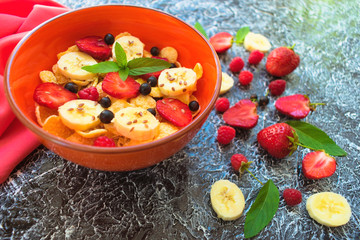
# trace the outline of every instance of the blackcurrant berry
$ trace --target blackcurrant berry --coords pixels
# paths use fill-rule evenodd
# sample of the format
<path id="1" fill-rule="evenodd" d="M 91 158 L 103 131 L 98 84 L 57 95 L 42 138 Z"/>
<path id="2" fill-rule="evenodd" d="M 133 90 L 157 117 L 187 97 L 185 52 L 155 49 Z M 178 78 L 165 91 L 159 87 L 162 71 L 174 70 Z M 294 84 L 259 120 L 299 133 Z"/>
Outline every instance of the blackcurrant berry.
<path id="1" fill-rule="evenodd" d="M 156 116 L 156 112 L 154 108 L 148 108 L 147 111 L 148 111 L 155 116 Z"/>
<path id="2" fill-rule="evenodd" d="M 172 62 L 170 68 L 176 68 L 177 66 L 173 63 Z"/>
<path id="3" fill-rule="evenodd" d="M 103 108 L 107 108 L 111 106 L 111 101 L 109 97 L 104 97 L 100 99 L 99 103 Z"/>
<path id="4" fill-rule="evenodd" d="M 158 56 L 160 52 L 159 48 L 157 47 L 152 47 L 150 51 L 150 53 L 154 56 Z"/>
<path id="5" fill-rule="evenodd" d="M 111 122 L 111 121 L 114 117 L 114 113 L 112 111 L 108 110 L 103 110 L 100 114 L 100 116 L 99 117 L 101 122 L 107 124 Z"/>
<path id="6" fill-rule="evenodd" d="M 148 95 L 151 91 L 151 87 L 149 83 L 144 83 L 140 85 L 140 93 L 143 95 Z"/>
<path id="7" fill-rule="evenodd" d="M 264 96 L 260 98 L 259 101 L 259 105 L 262 106 L 266 106 L 269 102 L 269 98 L 266 96 Z"/>
<path id="8" fill-rule="evenodd" d="M 113 35 L 109 33 L 105 35 L 104 40 L 106 44 L 111 45 L 114 43 L 115 39 Z"/>
<path id="9" fill-rule="evenodd" d="M 70 92 L 77 93 L 78 91 L 78 85 L 72 82 L 67 83 L 64 87 L 66 89 L 70 91 Z"/>
<path id="10" fill-rule="evenodd" d="M 189 104 L 189 109 L 192 111 L 197 111 L 199 108 L 199 103 L 196 101 L 191 101 Z"/>
<path id="11" fill-rule="evenodd" d="M 157 82 L 158 80 L 155 76 L 151 76 L 147 79 L 147 83 L 149 83 L 151 87 L 156 87 L 157 86 Z"/>

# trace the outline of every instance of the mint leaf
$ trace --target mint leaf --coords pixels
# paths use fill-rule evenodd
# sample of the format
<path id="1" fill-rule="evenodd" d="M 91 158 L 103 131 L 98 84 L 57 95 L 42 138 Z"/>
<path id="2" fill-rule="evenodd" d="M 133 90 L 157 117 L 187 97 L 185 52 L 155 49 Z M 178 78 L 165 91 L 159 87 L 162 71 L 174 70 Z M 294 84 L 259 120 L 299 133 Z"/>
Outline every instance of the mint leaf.
<path id="1" fill-rule="evenodd" d="M 115 53 L 116 61 L 120 68 L 125 68 L 127 65 L 127 59 L 126 54 L 124 50 L 121 45 L 117 42 L 115 42 Z"/>
<path id="2" fill-rule="evenodd" d="M 236 34 L 235 41 L 235 42 L 239 44 L 243 43 L 246 36 L 250 31 L 250 28 L 248 27 L 243 27 L 239 29 Z"/>
<path id="3" fill-rule="evenodd" d="M 320 129 L 308 123 L 300 121 L 296 121 L 292 120 L 293 121 L 287 121 L 286 123 L 293 127 L 297 134 L 300 144 L 305 145 L 303 146 L 315 150 L 324 150 L 328 154 L 334 156 L 345 156 L 348 154 L 344 150 L 337 145 L 327 134 Z"/>
<path id="4" fill-rule="evenodd" d="M 153 72 L 156 72 L 170 67 L 172 65 L 168 62 L 160 59 L 152 58 L 137 58 L 128 62 L 127 66 L 128 66 L 130 70 L 129 75 L 135 76 Z"/>
<path id="5" fill-rule="evenodd" d="M 263 186 L 260 190 L 256 198 L 249 211 L 247 212 L 245 222 L 244 228 L 244 232 L 245 238 L 249 238 L 254 236 L 257 234 L 271 221 L 277 210 L 279 205 L 279 192 L 277 188 L 274 184 L 272 180 L 268 180 Z"/>
<path id="6" fill-rule="evenodd" d="M 196 22 L 194 26 L 206 39 L 209 39 L 208 34 L 207 36 L 206 32 L 202 26 L 199 22 Z"/>
<path id="7" fill-rule="evenodd" d="M 89 72 L 96 73 L 101 73 L 116 72 L 120 69 L 116 62 L 110 61 L 106 61 L 104 62 L 100 62 L 100 63 L 89 66 L 85 66 L 81 68 Z"/>
<path id="8" fill-rule="evenodd" d="M 127 67 L 123 69 L 120 69 L 119 72 L 119 77 L 124 81 L 126 80 L 129 74 L 129 68 Z"/>

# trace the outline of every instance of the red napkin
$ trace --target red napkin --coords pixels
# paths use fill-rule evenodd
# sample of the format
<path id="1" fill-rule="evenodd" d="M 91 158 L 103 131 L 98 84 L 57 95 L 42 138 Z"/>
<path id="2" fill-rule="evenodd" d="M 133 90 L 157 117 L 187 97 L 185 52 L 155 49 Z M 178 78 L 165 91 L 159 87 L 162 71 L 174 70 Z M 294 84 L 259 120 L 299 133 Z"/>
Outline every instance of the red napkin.
<path id="1" fill-rule="evenodd" d="M 40 144 L 36 136 L 22 125 L 12 112 L 6 98 L 4 90 L 3 77 L 5 67 L 7 60 L 13 49 L 16 45 L 27 32 L 46 20 L 69 10 L 68 8 L 50 0 L 2 0 L 0 3 L 0 23 L 2 23 L 0 30 L 0 157 L 0 184 L 7 180 L 8 176 L 19 163 Z"/>

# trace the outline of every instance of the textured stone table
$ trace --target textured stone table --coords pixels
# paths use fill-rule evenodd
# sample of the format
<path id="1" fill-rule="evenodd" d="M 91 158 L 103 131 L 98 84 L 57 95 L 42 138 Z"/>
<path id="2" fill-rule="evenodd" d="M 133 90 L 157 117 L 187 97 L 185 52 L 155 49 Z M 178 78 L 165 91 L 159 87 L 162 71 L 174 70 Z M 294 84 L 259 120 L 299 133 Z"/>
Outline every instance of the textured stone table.
<path id="1" fill-rule="evenodd" d="M 241 27 L 248 25 L 253 32 L 261 33 L 269 38 L 273 46 L 279 46 L 296 44 L 296 50 L 301 56 L 301 64 L 296 71 L 285 78 L 289 82 L 284 96 L 296 93 L 308 94 L 313 102 L 326 102 L 327 106 L 320 106 L 315 113 L 307 117 L 307 121 L 321 128 L 348 153 L 347 157 L 337 158 L 337 171 L 329 178 L 315 181 L 305 179 L 301 171 L 301 160 L 308 150 L 300 149 L 291 156 L 279 161 L 268 156 L 258 146 L 255 135 L 264 127 L 287 119 L 278 114 L 274 107 L 275 98 L 271 97 L 268 107 L 257 109 L 260 116 L 257 126 L 249 131 L 238 130 L 235 141 L 226 147 L 218 146 L 214 132 L 223 122 L 221 115 L 213 111 L 197 136 L 179 153 L 155 166 L 138 171 L 121 173 L 104 172 L 87 169 L 68 162 L 43 147 L 36 149 L 15 170 L 8 181 L 0 186 L 0 239 L 7 239 L 243 239 L 245 215 L 229 223 L 218 219 L 210 204 L 209 192 L 212 183 L 219 179 L 228 179 L 236 183 L 242 190 L 246 199 L 245 214 L 258 193 L 259 185 L 248 173 L 239 178 L 231 168 L 229 159 L 233 153 L 242 153 L 255 162 L 252 170 L 261 180 L 272 179 L 278 187 L 280 192 L 289 187 L 298 188 L 303 194 L 303 202 L 297 207 L 287 207 L 281 198 L 278 211 L 270 224 L 253 239 L 360 239 L 360 201 L 358 196 L 360 189 L 360 126 L 359 122 L 360 84 L 360 22 L 359 18 L 360 2 L 356 0 L 343 1 L 283 0 L 218 1 L 212 0 L 203 1 L 159 0 L 154 1 L 126 0 L 121 3 L 151 7 L 163 10 L 180 18 L 192 25 L 199 20 L 210 36 L 221 31 L 227 31 L 233 34 Z M 350 203 L 353 213 L 349 223 L 343 227 L 331 228 L 320 225 L 311 219 L 306 211 L 305 202 L 310 195 L 322 191 L 332 191 L 342 194 Z M 253 94 L 265 95 L 270 78 L 264 70 L 264 60 L 256 69 L 246 64 L 245 68 L 254 72 L 254 81 L 248 89 L 236 85 L 226 96 L 232 104 Z M 225 54 L 220 56 L 224 72 L 229 72 L 227 67 L 231 58 L 238 55 L 247 60 L 248 54 L 242 46 L 234 46 Z M 72 8 L 102 4 L 118 3 L 118 1 L 84 0 L 59 0 L 63 4 Z"/>

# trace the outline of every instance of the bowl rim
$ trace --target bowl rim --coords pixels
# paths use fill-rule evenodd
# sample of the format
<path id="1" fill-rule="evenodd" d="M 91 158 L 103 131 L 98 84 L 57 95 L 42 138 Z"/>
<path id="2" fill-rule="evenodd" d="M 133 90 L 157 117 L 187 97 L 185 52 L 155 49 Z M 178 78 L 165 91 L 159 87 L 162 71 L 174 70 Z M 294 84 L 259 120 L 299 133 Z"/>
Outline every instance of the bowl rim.
<path id="1" fill-rule="evenodd" d="M 75 9 L 58 15 L 45 21 L 27 33 L 18 43 L 13 50 L 7 61 L 4 73 L 5 94 L 13 112 L 22 123 L 35 134 L 46 140 L 70 149 L 90 153 L 104 153 L 111 154 L 128 153 L 136 151 L 143 150 L 159 146 L 166 142 L 170 142 L 176 139 L 180 138 L 188 132 L 189 128 L 191 128 L 195 125 L 201 124 L 201 122 L 206 120 L 212 109 L 220 93 L 221 81 L 221 65 L 217 53 L 206 38 L 195 28 L 181 19 L 171 14 L 158 9 L 140 6 L 121 4 L 111 4 L 107 5 L 99 5 Z M 149 142 L 132 146 L 118 147 L 106 148 L 108 147 L 98 147 L 71 142 L 51 134 L 47 132 L 37 124 L 34 123 L 24 116 L 15 102 L 10 90 L 10 85 L 8 79 L 10 75 L 10 70 L 16 54 L 21 47 L 33 33 L 37 31 L 45 25 L 66 15 L 72 14 L 76 12 L 84 11 L 93 8 L 102 8 L 106 7 L 123 7 L 138 8 L 153 11 L 157 13 L 163 14 L 178 21 L 186 26 L 190 28 L 198 34 L 210 49 L 214 58 L 217 71 L 217 80 L 215 88 L 215 93 L 210 100 L 208 105 L 191 123 L 172 134 L 163 138 Z"/>

